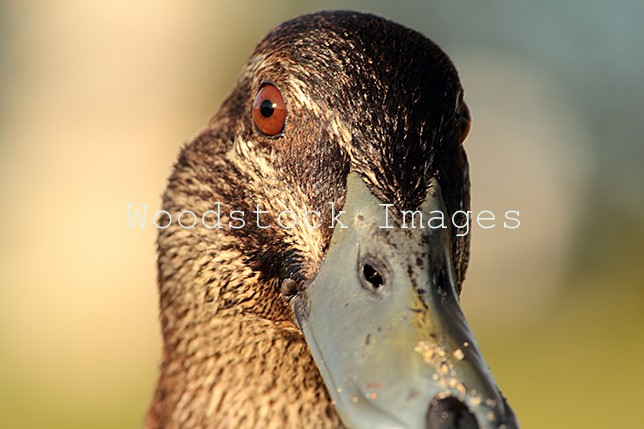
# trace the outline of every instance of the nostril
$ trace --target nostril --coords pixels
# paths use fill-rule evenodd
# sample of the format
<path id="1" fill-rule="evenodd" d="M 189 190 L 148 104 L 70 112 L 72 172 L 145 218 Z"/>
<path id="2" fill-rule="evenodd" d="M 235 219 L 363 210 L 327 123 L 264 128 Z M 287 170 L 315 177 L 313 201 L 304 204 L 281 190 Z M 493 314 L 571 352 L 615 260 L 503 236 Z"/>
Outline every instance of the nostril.
<path id="1" fill-rule="evenodd" d="M 453 397 L 449 397 L 444 399 L 433 399 L 430 403 L 428 411 L 426 429 L 479 429 L 479 426 L 474 416 L 463 402 Z"/>
<path id="2" fill-rule="evenodd" d="M 367 281 L 371 284 L 374 289 L 377 289 L 383 285 L 384 283 L 383 279 L 381 275 L 372 265 L 368 264 L 364 264 L 363 271 L 364 276 Z"/>
<path id="3" fill-rule="evenodd" d="M 442 269 L 441 268 L 438 272 L 436 279 L 436 287 L 438 292 L 443 300 L 443 302 L 447 300 L 449 295 L 448 292 L 448 285 L 444 270 Z"/>
<path id="4" fill-rule="evenodd" d="M 388 293 L 387 288 L 392 278 L 392 272 L 386 258 L 369 253 L 365 253 L 360 257 L 356 268 L 361 287 L 369 291 L 379 298 L 384 298 Z"/>

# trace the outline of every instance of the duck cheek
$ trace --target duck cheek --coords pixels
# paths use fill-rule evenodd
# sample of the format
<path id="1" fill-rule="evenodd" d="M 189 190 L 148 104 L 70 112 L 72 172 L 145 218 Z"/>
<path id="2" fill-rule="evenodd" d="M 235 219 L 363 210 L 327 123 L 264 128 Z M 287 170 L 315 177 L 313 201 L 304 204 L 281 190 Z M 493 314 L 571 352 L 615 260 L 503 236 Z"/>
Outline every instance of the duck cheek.
<path id="1" fill-rule="evenodd" d="M 294 310 L 305 338 L 341 418 L 347 427 L 383 429 L 396 428 L 517 428 L 514 416 L 499 391 L 479 351 L 459 305 L 451 256 L 449 228 L 400 228 L 386 205 L 370 192 L 360 176 L 352 172 L 348 177 L 346 201 L 343 208 L 342 226 L 336 225 L 324 262 L 315 278 L 293 300 Z M 435 210 L 445 211 L 439 184 L 434 180 L 420 211 L 427 214 Z"/>

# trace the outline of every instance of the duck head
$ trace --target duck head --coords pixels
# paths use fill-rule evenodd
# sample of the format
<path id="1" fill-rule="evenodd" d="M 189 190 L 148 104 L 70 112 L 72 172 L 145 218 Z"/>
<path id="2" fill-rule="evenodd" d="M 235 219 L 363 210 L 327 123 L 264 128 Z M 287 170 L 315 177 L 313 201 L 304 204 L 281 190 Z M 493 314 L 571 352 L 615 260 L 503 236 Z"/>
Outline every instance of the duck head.
<path id="1" fill-rule="evenodd" d="M 202 131 L 182 149 L 163 199 L 164 209 L 175 219 L 159 232 L 159 283 L 164 352 L 157 391 L 146 420 L 147 427 L 324 427 L 437 429 L 456 428 L 515 428 L 518 424 L 484 362 L 458 303 L 468 261 L 469 235 L 453 226 L 469 209 L 468 166 L 463 146 L 470 120 L 457 73 L 449 58 L 425 36 L 379 17 L 351 12 L 325 12 L 296 18 L 279 26 L 261 41 L 247 63 L 233 91 Z"/>

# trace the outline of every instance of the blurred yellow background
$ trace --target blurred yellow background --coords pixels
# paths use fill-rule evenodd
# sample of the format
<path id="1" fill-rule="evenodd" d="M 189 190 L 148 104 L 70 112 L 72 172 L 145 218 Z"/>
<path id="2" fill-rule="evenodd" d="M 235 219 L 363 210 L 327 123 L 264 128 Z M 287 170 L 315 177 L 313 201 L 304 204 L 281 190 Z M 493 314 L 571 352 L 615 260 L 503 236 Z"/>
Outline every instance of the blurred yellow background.
<path id="1" fill-rule="evenodd" d="M 524 428 L 640 428 L 644 419 L 644 172 L 644 60 L 643 3 L 637 0 L 560 2 L 553 0 L 516 4 L 500 1 L 303 1 L 239 2 L 99 1 L 61 0 L 54 2 L 0 1 L 0 428 L 137 428 L 152 392 L 160 351 L 155 274 L 155 230 L 128 228 L 126 204 L 148 203 L 155 211 L 180 145 L 196 132 L 227 93 L 255 43 L 273 26 L 302 12 L 332 8 L 362 9 L 383 15 L 423 32 L 444 48 L 459 68 L 474 120 L 473 131 L 466 144 L 471 165 L 474 210 L 521 210 L 520 229 L 473 230 L 472 262 L 461 301 L 480 346 Z"/>

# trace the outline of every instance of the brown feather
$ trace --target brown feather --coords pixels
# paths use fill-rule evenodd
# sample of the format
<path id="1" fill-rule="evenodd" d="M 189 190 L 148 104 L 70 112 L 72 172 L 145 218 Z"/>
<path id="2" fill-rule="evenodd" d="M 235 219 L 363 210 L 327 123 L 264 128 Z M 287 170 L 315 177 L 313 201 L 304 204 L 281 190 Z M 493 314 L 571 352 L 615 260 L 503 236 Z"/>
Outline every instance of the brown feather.
<path id="1" fill-rule="evenodd" d="M 145 421 L 145 428 L 338 428 L 342 426 L 280 287 L 285 278 L 300 284 L 312 278 L 321 264 L 332 233 L 330 201 L 341 209 L 346 191 L 346 178 L 349 171 L 359 171 L 376 196 L 400 209 L 415 209 L 422 201 L 432 176 L 439 177 L 449 211 L 470 208 L 467 163 L 458 135 L 462 91 L 454 66 L 436 45 L 418 33 L 378 17 L 351 12 L 328 12 L 300 17 L 279 26 L 259 44 L 240 77 L 235 89 L 200 134 L 183 148 L 164 195 L 163 208 L 173 214 L 189 209 L 199 217 L 222 202 L 222 225 L 229 223 L 229 210 L 244 210 L 250 215 L 257 205 L 271 213 L 264 220 L 275 225 L 274 213 L 293 209 L 300 217 L 308 209 L 322 212 L 323 227 L 314 230 L 301 227 L 260 229 L 250 225 L 241 229 L 182 228 L 175 222 L 158 234 L 158 272 L 161 320 L 164 346 L 158 386 Z M 283 136 L 275 138 L 262 137 L 254 128 L 250 109 L 256 93 L 263 82 L 270 82 L 281 89 L 289 111 Z M 468 237 L 453 237 L 459 284 L 467 266 Z"/>

